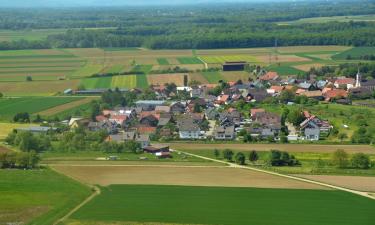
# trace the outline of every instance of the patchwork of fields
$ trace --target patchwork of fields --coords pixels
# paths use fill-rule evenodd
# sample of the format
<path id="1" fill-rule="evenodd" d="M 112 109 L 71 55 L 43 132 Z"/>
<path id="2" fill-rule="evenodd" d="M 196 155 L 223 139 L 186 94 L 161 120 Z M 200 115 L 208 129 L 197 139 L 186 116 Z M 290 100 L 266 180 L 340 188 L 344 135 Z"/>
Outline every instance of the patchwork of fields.
<path id="1" fill-rule="evenodd" d="M 153 50 L 130 48 L 98 49 L 100 48 L 76 49 L 19 50 L 0 52 L 0 91 L 8 95 L 19 95 L 23 92 L 33 95 L 45 95 L 63 91 L 68 88 L 76 89 L 81 82 L 86 88 L 107 88 L 114 87 L 131 88 L 135 87 L 144 88 L 155 83 L 155 79 L 150 77 L 150 71 L 160 71 L 178 67 L 194 71 L 209 68 L 220 68 L 222 63 L 229 61 L 246 61 L 252 64 L 264 66 L 269 70 L 275 71 L 282 75 L 293 75 L 302 74 L 313 67 L 321 67 L 327 65 L 336 65 L 347 62 L 357 62 L 361 56 L 375 54 L 375 48 L 363 47 L 354 48 L 343 46 L 297 46 L 295 47 L 236 49 L 190 50 Z M 195 80 L 205 83 L 216 83 L 220 80 L 233 81 L 248 79 L 249 73 L 227 72 L 187 72 L 190 81 Z M 122 73 L 123 71 L 138 76 L 118 77 L 112 79 L 107 77 L 95 78 L 87 78 L 94 74 L 111 73 Z M 169 76 L 161 82 L 157 81 L 158 85 L 175 81 L 176 76 Z M 347 60 L 348 55 L 357 60 Z M 32 81 L 26 81 L 26 77 L 31 77 Z"/>

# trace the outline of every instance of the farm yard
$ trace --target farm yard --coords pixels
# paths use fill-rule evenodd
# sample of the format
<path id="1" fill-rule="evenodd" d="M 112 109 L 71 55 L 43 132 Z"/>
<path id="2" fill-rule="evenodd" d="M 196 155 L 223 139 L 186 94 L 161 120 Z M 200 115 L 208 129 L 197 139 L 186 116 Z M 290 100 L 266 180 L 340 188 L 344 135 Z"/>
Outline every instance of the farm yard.
<path id="1" fill-rule="evenodd" d="M 297 46 L 295 47 L 263 48 L 233 49 L 193 50 L 153 50 L 133 48 L 116 48 L 58 49 L 36 50 L 16 50 L 0 52 L 0 91 L 8 95 L 21 95 L 25 92 L 32 95 L 51 95 L 69 88 L 76 89 L 80 83 L 87 88 L 106 88 L 119 86 L 125 88 L 146 88 L 150 84 L 161 83 L 150 76 L 155 76 L 150 72 L 166 70 L 177 66 L 192 71 L 188 73 L 189 79 L 202 82 L 215 83 L 222 79 L 228 81 L 246 80 L 250 77 L 248 72 L 198 72 L 206 68 L 221 68 L 221 64 L 227 61 L 246 61 L 253 65 L 261 65 L 282 75 L 296 75 L 301 74 L 313 67 L 321 67 L 327 65 L 337 65 L 351 61 L 346 59 L 349 53 L 353 59 L 375 52 L 372 47 L 357 47 L 353 48 L 341 46 Z M 91 77 L 92 75 L 106 73 L 115 74 L 124 72 L 138 74 L 135 76 L 110 78 L 106 77 Z M 173 75 L 162 81 L 162 83 L 174 81 L 177 77 Z"/>
<path id="2" fill-rule="evenodd" d="M 259 189 L 255 188 L 221 187 L 164 186 L 152 185 L 112 185 L 102 188 L 102 193 L 72 215 L 70 220 L 71 224 L 82 223 L 99 222 L 103 224 L 114 222 L 124 224 L 134 221 L 148 223 L 199 224 L 235 224 L 280 225 L 326 224 L 335 225 L 368 225 L 372 224 L 375 218 L 373 211 L 375 207 L 374 201 L 340 191 L 320 190 Z M 276 220 L 272 218 L 284 218 L 289 216 L 291 211 L 294 215 L 287 219 Z M 65 224 L 70 224 L 68 220 Z M 117 207 L 108 207 L 113 205 Z"/>

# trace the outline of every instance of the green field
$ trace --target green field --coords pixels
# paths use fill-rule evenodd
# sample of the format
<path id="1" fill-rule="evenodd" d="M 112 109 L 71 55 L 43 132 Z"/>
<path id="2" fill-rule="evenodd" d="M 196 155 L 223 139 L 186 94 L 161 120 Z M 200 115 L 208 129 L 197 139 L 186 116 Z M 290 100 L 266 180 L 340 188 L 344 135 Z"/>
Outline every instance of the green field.
<path id="1" fill-rule="evenodd" d="M 220 72 L 216 71 L 214 72 L 202 72 L 202 74 L 207 81 L 212 84 L 217 84 L 219 81 L 224 79 L 224 78 Z"/>
<path id="2" fill-rule="evenodd" d="M 196 57 L 178 57 L 177 60 L 182 64 L 202 64 L 202 61 L 200 60 Z"/>
<path id="3" fill-rule="evenodd" d="M 81 84 L 83 84 L 86 89 L 90 89 L 107 88 L 111 88 L 112 81 L 112 77 L 96 77 L 94 78 L 86 78 L 81 80 Z"/>
<path id="4" fill-rule="evenodd" d="M 150 72 L 151 71 L 153 66 L 151 65 L 136 65 L 131 71 L 131 72 L 136 73 L 142 73 L 146 74 Z"/>
<path id="5" fill-rule="evenodd" d="M 138 89 L 139 88 L 141 88 L 145 89 L 149 87 L 148 81 L 147 79 L 147 75 L 143 74 L 138 74 L 136 77 L 136 81 Z"/>
<path id="6" fill-rule="evenodd" d="M 11 223 L 35 225 L 49 225 L 65 215 L 73 208 L 84 200 L 91 193 L 88 187 L 59 174 L 48 169 L 41 170 L 0 170 L 0 224 L 9 224 Z"/>
<path id="7" fill-rule="evenodd" d="M 15 31 L 7 30 L 0 30 L 0 41 L 9 41 L 22 40 L 22 39 L 31 41 L 40 40 L 47 38 L 47 36 L 51 35 L 64 33 L 67 30 L 63 29 L 43 29 L 41 30 L 19 30 Z"/>
<path id="8" fill-rule="evenodd" d="M 257 61 L 255 57 L 248 55 L 230 55 L 226 56 L 201 56 L 200 58 L 205 62 L 209 64 L 222 64 L 226 62 L 233 61 L 245 61 L 251 63 L 256 63 Z"/>
<path id="9" fill-rule="evenodd" d="M 268 70 L 277 72 L 280 75 L 296 75 L 305 73 L 306 72 L 293 68 L 291 64 L 282 64 L 280 65 L 272 65 L 267 67 Z"/>
<path id="10" fill-rule="evenodd" d="M 0 120 L 8 120 L 12 119 L 15 114 L 22 112 L 27 112 L 30 114 L 35 114 L 37 113 L 53 107 L 71 102 L 82 99 L 83 98 L 61 97 L 19 97 L 21 98 L 0 99 Z"/>
<path id="11" fill-rule="evenodd" d="M 353 225 L 372 225 L 375 220 L 375 201 L 339 191 L 304 190 L 268 189 L 246 188 L 206 187 L 171 186 L 114 185 L 102 189 L 102 194 L 72 215 L 72 219 L 84 221 L 101 221 L 105 222 L 116 221 L 128 221 L 191 224 L 201 224 L 246 225 L 250 224 L 263 225 Z"/>
<path id="12" fill-rule="evenodd" d="M 170 64 L 166 58 L 157 58 L 157 61 L 159 65 L 170 65 Z"/>
<path id="13" fill-rule="evenodd" d="M 345 51 L 333 56 L 333 59 L 341 60 L 345 60 L 349 56 L 353 59 L 360 59 L 361 56 L 370 55 L 375 55 L 375 47 L 356 47 L 349 50 Z"/>
<path id="14" fill-rule="evenodd" d="M 129 89 L 137 87 L 137 75 L 123 75 L 119 76 L 113 76 L 112 79 L 111 83 L 111 87 L 116 88 L 116 87 L 121 88 L 129 88 Z"/>
<path id="15" fill-rule="evenodd" d="M 114 65 L 109 68 L 107 68 L 109 69 L 105 71 L 108 73 L 119 73 L 123 71 L 124 69 L 124 65 L 117 64 L 115 65 Z"/>

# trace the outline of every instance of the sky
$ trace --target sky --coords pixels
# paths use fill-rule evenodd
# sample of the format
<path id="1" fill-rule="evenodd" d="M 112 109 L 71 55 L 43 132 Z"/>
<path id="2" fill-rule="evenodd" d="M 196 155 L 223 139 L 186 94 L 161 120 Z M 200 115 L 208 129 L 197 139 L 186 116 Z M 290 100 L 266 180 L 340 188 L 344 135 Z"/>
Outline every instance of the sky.
<path id="1" fill-rule="evenodd" d="M 137 5 L 143 5 L 141 6 L 150 5 L 172 5 L 195 4 L 209 3 L 228 2 L 259 2 L 282 1 L 293 1 L 291 0 L 0 0 L 0 8 L 11 7 L 69 7 L 92 6 L 114 6 Z"/>

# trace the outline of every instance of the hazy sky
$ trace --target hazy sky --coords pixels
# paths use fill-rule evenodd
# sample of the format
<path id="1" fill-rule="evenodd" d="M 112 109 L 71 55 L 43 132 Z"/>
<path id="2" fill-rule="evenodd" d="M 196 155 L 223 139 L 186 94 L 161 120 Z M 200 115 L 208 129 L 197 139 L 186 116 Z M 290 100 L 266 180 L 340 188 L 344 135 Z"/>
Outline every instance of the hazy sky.
<path id="1" fill-rule="evenodd" d="M 199 4 L 203 3 L 234 2 L 259 2 L 282 1 L 294 1 L 292 0 L 0 0 L 0 8 L 3 7 L 57 7 L 61 6 L 65 7 L 78 6 L 108 6 L 131 5 L 167 5 L 172 4 L 176 5 L 181 4 Z"/>

